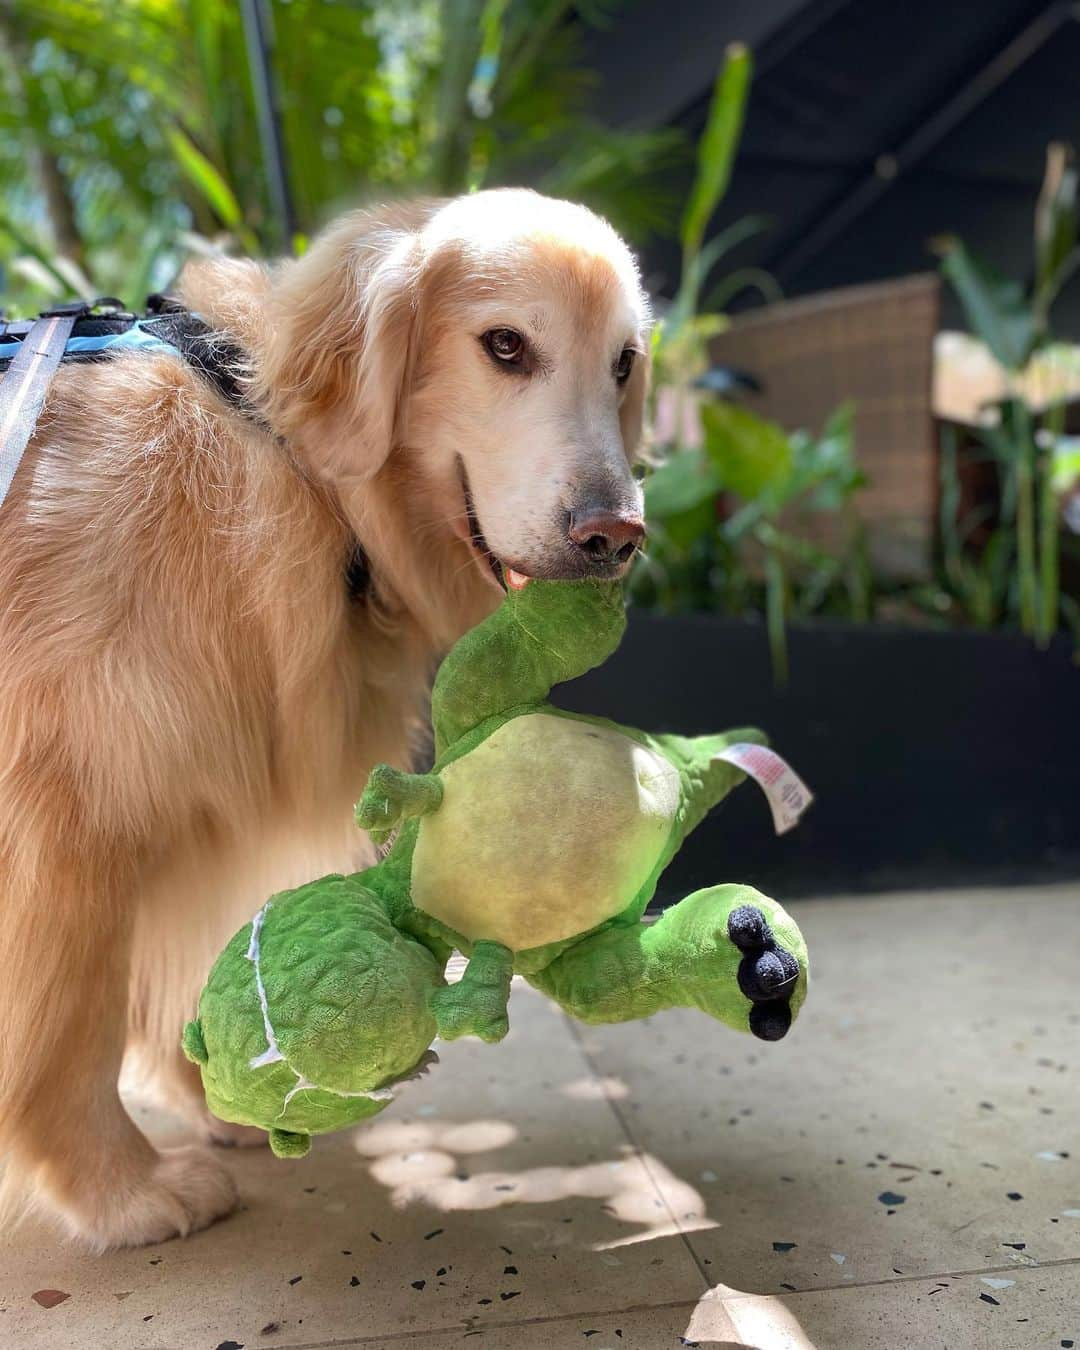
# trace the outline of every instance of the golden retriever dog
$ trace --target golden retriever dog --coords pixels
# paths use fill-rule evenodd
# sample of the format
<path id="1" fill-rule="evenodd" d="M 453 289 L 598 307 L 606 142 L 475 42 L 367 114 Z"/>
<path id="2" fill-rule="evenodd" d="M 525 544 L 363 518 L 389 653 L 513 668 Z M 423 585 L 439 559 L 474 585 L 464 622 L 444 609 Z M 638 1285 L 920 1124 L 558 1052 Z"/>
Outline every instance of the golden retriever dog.
<path id="1" fill-rule="evenodd" d="M 252 1143 L 266 1136 L 212 1119 L 177 1041 L 210 965 L 222 945 L 272 890 L 370 861 L 349 813 L 374 762 L 410 763 L 435 658 L 499 601 L 498 564 L 546 578 L 622 574 L 643 534 L 640 491 L 630 466 L 643 419 L 648 315 L 634 261 L 614 230 L 584 208 L 520 189 L 345 216 L 301 258 L 271 268 L 235 259 L 200 263 L 183 277 L 182 299 L 244 354 L 242 408 L 177 353 L 128 352 L 93 365 L 63 365 L 0 518 L 0 1148 L 7 1158 L 6 1190 L 59 1218 L 70 1233 L 96 1248 L 153 1242 L 204 1227 L 233 1208 L 237 1192 L 226 1166 L 201 1145 L 157 1151 L 125 1112 L 116 1086 L 125 1054 L 136 1057 L 165 1100 L 208 1144 Z M 352 595 L 345 576 L 358 545 L 367 559 L 368 586 Z"/>

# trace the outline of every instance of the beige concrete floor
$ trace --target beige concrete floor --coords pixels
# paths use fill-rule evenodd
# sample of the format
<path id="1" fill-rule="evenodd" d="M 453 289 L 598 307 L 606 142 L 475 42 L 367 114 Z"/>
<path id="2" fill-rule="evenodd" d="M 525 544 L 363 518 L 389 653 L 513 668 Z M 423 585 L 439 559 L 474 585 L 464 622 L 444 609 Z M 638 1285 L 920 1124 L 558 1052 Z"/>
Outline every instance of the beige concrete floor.
<path id="1" fill-rule="evenodd" d="M 785 1043 L 762 1045 L 688 1013 L 668 1013 L 645 1024 L 598 1029 L 575 1026 L 526 986 L 514 992 L 511 1036 L 498 1048 L 463 1042 L 441 1048 L 442 1064 L 363 1131 L 318 1141 L 308 1159 L 282 1163 L 261 1150 L 230 1155 L 245 1201 L 232 1218 L 188 1240 L 92 1259 L 33 1225 L 0 1239 L 0 1345 L 38 1350 L 232 1350 L 367 1347 L 652 1350 L 689 1345 L 828 1350 L 1022 1350 L 1080 1345 L 1080 989 L 1080 886 L 815 902 L 793 906 L 810 942 L 815 975 L 807 1008 Z M 176 1141 L 180 1129 L 143 1112 L 156 1137 Z"/>

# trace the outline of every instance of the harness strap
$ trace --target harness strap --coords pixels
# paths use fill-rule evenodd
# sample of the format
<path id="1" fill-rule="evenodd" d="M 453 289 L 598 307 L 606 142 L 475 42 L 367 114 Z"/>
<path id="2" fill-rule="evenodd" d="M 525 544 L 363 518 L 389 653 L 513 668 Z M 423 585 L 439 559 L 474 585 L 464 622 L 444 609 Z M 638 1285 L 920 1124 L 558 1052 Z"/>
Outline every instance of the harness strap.
<path id="1" fill-rule="evenodd" d="M 266 430 L 270 430 L 246 396 L 243 386 L 243 379 L 250 369 L 250 358 L 240 346 L 226 338 L 196 315 L 186 310 L 177 308 L 141 322 L 143 332 L 157 338 L 176 349 L 195 370 L 214 387 L 227 403 Z"/>
<path id="2" fill-rule="evenodd" d="M 245 351 L 171 297 L 156 294 L 148 300 L 149 315 L 143 319 L 121 312 L 97 316 L 91 312 L 97 305 L 122 312 L 120 301 L 78 302 L 54 308 L 33 321 L 7 323 L 0 319 L 0 339 L 22 339 L 0 343 L 0 374 L 8 366 L 0 381 L 0 502 L 2 506 L 38 420 L 52 379 L 62 359 L 95 361 L 134 347 L 176 351 L 231 407 L 272 436 L 273 431 L 247 397 L 243 382 L 250 369 L 250 359 Z M 370 592 L 372 581 L 369 560 L 357 539 L 345 563 L 345 582 L 350 598 L 362 602 Z M 4 353 L 4 347 L 17 349 L 11 358 Z M 80 336 L 71 338 L 77 323 Z"/>
<path id="3" fill-rule="evenodd" d="M 77 318 L 87 310 L 85 303 L 59 307 L 34 321 L 0 384 L 0 506 L 4 501 L 34 430 L 53 377 L 59 365 Z"/>
<path id="4" fill-rule="evenodd" d="M 148 299 L 148 309 L 158 317 L 142 320 L 143 332 L 160 339 L 176 349 L 194 370 L 212 385 L 227 403 L 272 436 L 274 432 L 247 397 L 243 384 L 244 377 L 250 369 L 250 359 L 243 348 L 223 336 L 171 297 L 156 294 Z M 345 564 L 345 582 L 348 595 L 355 602 L 364 602 L 372 588 L 371 564 L 359 540 L 354 540 L 352 551 Z"/>

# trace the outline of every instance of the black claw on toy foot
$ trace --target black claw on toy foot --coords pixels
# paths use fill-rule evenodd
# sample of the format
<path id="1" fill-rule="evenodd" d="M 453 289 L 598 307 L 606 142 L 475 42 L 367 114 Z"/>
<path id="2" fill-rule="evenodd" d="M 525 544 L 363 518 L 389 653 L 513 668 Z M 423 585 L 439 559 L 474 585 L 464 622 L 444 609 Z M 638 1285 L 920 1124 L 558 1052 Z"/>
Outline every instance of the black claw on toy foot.
<path id="1" fill-rule="evenodd" d="M 743 905 L 733 910 L 728 919 L 728 937 L 743 954 L 737 975 L 740 990 L 754 1005 L 749 1014 L 749 1026 L 752 1033 L 760 1039 L 773 1041 L 781 1039 L 790 1027 L 792 1019 L 789 1002 L 799 977 L 799 965 L 796 958 L 776 942 L 763 913 L 753 905 Z"/>
<path id="2" fill-rule="evenodd" d="M 783 1038 L 791 1027 L 792 1015 L 787 1000 L 779 999 L 768 1002 L 755 1004 L 749 1015 L 749 1024 L 752 1034 L 761 1039 L 768 1041 L 777 1041 Z"/>
<path id="3" fill-rule="evenodd" d="M 737 948 L 744 952 L 757 952 L 772 942 L 772 934 L 762 912 L 752 905 L 742 905 L 733 910 L 728 917 L 728 936 Z"/>
<path id="4" fill-rule="evenodd" d="M 740 964 L 738 978 L 740 989 L 745 996 L 755 1003 L 771 1001 L 783 997 L 792 990 L 799 974 L 798 962 L 788 951 L 775 945 L 757 955 L 746 955 Z"/>

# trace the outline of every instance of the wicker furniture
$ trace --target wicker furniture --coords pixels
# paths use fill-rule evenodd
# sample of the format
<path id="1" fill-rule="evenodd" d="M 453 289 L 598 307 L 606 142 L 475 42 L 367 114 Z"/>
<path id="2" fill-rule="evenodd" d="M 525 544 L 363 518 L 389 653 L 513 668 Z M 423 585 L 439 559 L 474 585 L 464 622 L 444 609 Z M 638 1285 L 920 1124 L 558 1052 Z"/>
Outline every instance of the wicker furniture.
<path id="1" fill-rule="evenodd" d="M 763 392 L 747 400 L 753 408 L 790 430 L 801 426 L 817 432 L 835 406 L 850 398 L 856 403 L 856 455 L 869 481 L 859 500 L 876 569 L 897 578 L 922 578 L 930 571 L 937 495 L 937 455 L 932 403 L 934 337 L 938 327 L 940 284 L 936 274 L 919 274 L 898 280 L 852 287 L 781 302 L 734 319 L 730 330 L 715 339 L 710 349 L 714 360 L 750 371 L 764 384 Z"/>

